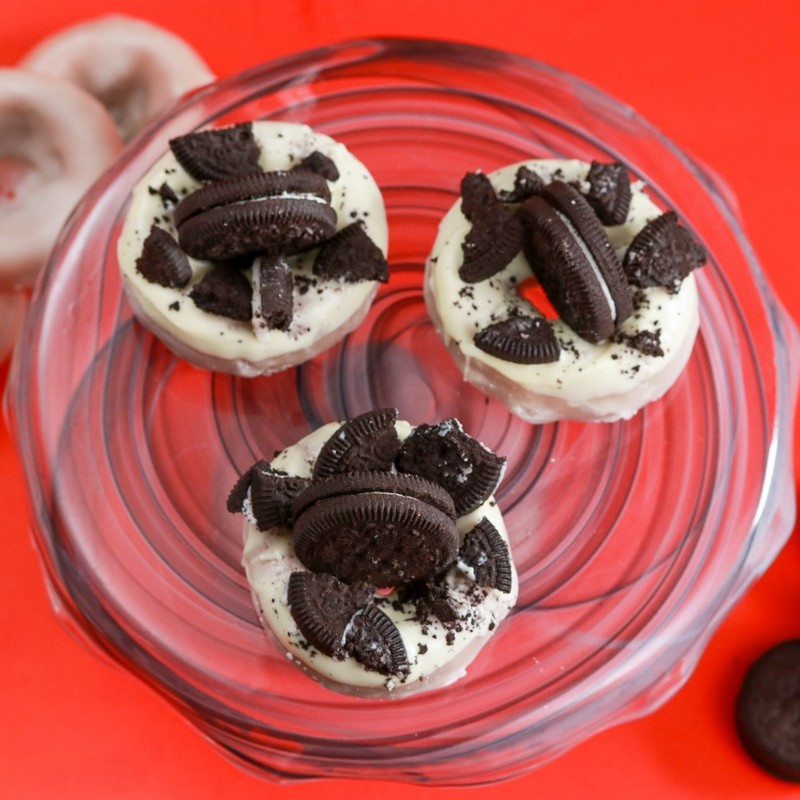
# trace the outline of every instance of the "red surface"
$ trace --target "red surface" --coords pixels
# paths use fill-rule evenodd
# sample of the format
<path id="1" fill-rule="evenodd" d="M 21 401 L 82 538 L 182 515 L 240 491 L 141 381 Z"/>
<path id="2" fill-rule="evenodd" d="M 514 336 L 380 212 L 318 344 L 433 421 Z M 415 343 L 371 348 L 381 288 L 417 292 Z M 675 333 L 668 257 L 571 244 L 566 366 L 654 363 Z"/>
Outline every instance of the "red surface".
<path id="1" fill-rule="evenodd" d="M 800 109 L 796 94 L 800 79 L 800 36 L 795 3 L 784 0 L 763 5 L 709 0 L 633 4 L 614 0 L 573 0 L 548 5 L 530 0 L 435 2 L 423 0 L 356 0 L 332 4 L 311 0 L 280 5 L 266 0 L 226 0 L 213 15 L 189 0 L 138 0 L 113 7 L 160 24 L 187 38 L 220 76 L 271 58 L 345 38 L 385 34 L 447 38 L 503 48 L 553 64 L 577 74 L 631 105 L 685 149 L 723 175 L 738 197 L 745 226 L 765 270 L 792 316 L 800 321 L 800 280 L 795 245 L 800 214 Z M 0 610 L 4 642 L 0 673 L 0 798 L 219 798 L 331 798 L 408 798 L 410 787 L 378 783 L 331 782 L 273 787 L 229 764 L 163 700 L 132 677 L 77 645 L 52 615 L 29 534 L 21 473 L 5 427 L 0 426 L 0 509 L 3 547 Z M 749 662 L 771 643 L 800 634 L 800 540 L 795 536 L 776 562 L 718 630 L 689 683 L 657 712 L 599 735 L 529 775 L 502 785 L 503 798 L 726 798 L 772 798 L 800 795 L 800 787 L 770 778 L 754 766 L 738 744 L 731 718 L 736 689 Z M 11 65 L 48 32 L 109 10 L 102 0 L 4 0 L 0 38 L 0 64 Z M 463 790 L 428 790 L 436 800 L 463 797 Z M 471 797 L 501 796 L 497 787 L 472 790 Z"/>

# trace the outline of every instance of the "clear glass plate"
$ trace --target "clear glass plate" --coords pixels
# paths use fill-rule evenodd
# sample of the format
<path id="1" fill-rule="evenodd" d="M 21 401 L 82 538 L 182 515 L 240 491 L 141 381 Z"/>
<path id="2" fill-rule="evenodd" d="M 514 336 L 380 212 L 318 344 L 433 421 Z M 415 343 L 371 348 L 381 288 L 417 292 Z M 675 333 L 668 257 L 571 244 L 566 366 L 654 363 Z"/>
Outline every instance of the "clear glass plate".
<path id="1" fill-rule="evenodd" d="M 603 728 L 652 711 L 684 683 L 718 623 L 756 576 L 769 565 L 793 529 L 794 505 L 791 440 L 798 361 L 797 334 L 765 283 L 726 190 L 625 105 L 550 67 L 495 51 L 439 42 L 382 40 L 347 43 L 273 62 L 199 91 L 144 134 L 90 193 L 63 237 L 34 300 L 9 378 L 8 412 L 30 486 L 34 529 L 56 609 L 65 623 L 158 690 L 238 763 L 275 781 L 321 776 L 393 779 L 440 785 L 477 784 L 521 774 Z M 288 662 L 260 629 L 241 567 L 242 521 L 224 511 L 227 492 L 243 469 L 328 421 L 390 404 L 415 423 L 457 415 L 469 431 L 509 459 L 500 495 L 521 577 L 521 601 L 459 684 L 395 701 L 362 700 L 326 691 Z M 421 285 L 423 265 L 440 217 L 456 198 L 460 179 L 467 170 L 491 170 L 524 157 L 618 158 L 649 184 L 657 202 L 676 208 L 707 248 L 711 262 L 700 272 L 702 327 L 689 367 L 668 395 L 626 423 L 530 426 L 462 381 L 425 314 Z M 340 345 L 291 372 L 250 380 L 198 371 L 179 360 L 133 320 L 119 280 L 114 245 L 132 186 L 175 136 L 191 129 L 254 118 L 303 121 L 341 140 L 370 168 L 384 192 L 390 220 L 392 275 L 364 324 Z"/>

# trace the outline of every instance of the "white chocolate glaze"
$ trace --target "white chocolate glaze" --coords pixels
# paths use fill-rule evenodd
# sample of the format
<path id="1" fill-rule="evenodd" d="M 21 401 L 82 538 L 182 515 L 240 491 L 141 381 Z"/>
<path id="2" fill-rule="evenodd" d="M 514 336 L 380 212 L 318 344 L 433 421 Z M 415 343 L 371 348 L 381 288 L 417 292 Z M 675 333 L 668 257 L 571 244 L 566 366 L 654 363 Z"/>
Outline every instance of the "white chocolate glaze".
<path id="1" fill-rule="evenodd" d="M 408 677 L 393 678 L 365 668 L 353 658 L 337 660 L 309 647 L 293 619 L 287 599 L 289 577 L 294 571 L 306 569 L 294 554 L 291 531 L 283 527 L 259 532 L 246 501 L 245 541 L 243 563 L 261 621 L 287 655 L 330 688 L 362 696 L 395 696 L 438 687 L 457 680 L 516 602 L 518 591 L 518 578 L 512 562 L 512 588 L 510 592 L 478 587 L 469 576 L 469 571 L 453 566 L 447 574 L 450 600 L 458 608 L 463 619 L 457 627 L 447 627 L 434 617 L 420 624 L 413 603 L 399 604 L 396 593 L 378 599 L 381 610 L 388 615 L 400 631 L 410 664 Z M 316 457 L 323 444 L 339 428 L 339 423 L 331 423 L 318 429 L 279 454 L 271 466 L 296 476 L 309 477 Z M 486 516 L 507 543 L 508 539 L 501 512 L 491 497 L 479 508 L 457 520 L 457 527 L 462 536 Z M 396 428 L 402 441 L 414 429 L 406 422 L 398 421 Z"/>
<path id="2" fill-rule="evenodd" d="M 193 274 L 192 282 L 183 289 L 168 288 L 148 281 L 136 270 L 136 262 L 153 223 L 176 235 L 171 204 L 165 204 L 157 190 L 166 183 L 179 198 L 201 186 L 178 163 L 170 151 L 159 160 L 136 186 L 118 243 L 118 256 L 124 287 L 137 317 L 180 356 L 204 368 L 250 376 L 271 373 L 300 363 L 335 343 L 364 319 L 377 290 L 377 281 L 348 282 L 316 278 L 311 271 L 318 248 L 286 259 L 295 272 L 294 317 L 289 331 L 272 330 L 255 334 L 252 325 L 209 313 L 197 307 L 188 295 L 192 287 L 210 267 L 209 262 L 190 258 Z M 337 182 L 330 181 L 331 203 L 337 214 L 337 230 L 361 219 L 369 236 L 386 256 L 388 245 L 388 229 L 382 196 L 368 169 L 340 143 L 302 124 L 254 121 L 253 132 L 261 147 L 260 165 L 266 170 L 290 169 L 316 150 L 332 158 L 340 173 Z"/>
<path id="3" fill-rule="evenodd" d="M 528 301 L 519 296 L 517 289 L 533 272 L 522 253 L 491 279 L 467 285 L 457 274 L 463 261 L 462 244 L 471 226 L 462 213 L 459 200 L 443 218 L 426 267 L 424 291 L 430 316 L 467 381 L 504 402 L 514 414 L 535 424 L 567 419 L 606 421 L 629 418 L 648 403 L 662 396 L 679 376 L 689 359 L 699 326 L 699 303 L 695 278 L 691 273 L 675 295 L 659 287 L 636 290 L 634 313 L 620 326 L 621 339 L 592 344 L 578 337 L 562 320 L 551 320 L 562 347 L 558 362 L 530 365 L 512 363 L 488 354 L 476 347 L 472 339 L 478 330 L 506 317 L 514 307 L 527 314 L 536 313 Z M 533 160 L 508 166 L 488 175 L 496 190 L 512 191 L 517 170 L 523 164 L 547 180 L 554 177 L 585 185 L 590 164 L 576 160 Z M 629 214 L 624 224 L 605 228 L 620 258 L 638 231 L 662 212 L 647 195 L 641 182 L 634 182 Z M 632 336 L 642 331 L 659 333 L 662 356 L 646 355 L 626 342 L 624 336 Z"/>

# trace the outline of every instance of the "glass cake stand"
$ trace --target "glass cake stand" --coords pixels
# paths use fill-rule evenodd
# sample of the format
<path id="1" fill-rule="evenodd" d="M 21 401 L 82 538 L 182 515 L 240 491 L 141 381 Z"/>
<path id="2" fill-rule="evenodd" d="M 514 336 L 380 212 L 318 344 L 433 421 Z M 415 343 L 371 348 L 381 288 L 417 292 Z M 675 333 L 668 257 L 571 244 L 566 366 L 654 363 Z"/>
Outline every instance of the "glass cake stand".
<path id="1" fill-rule="evenodd" d="M 649 713 L 686 681 L 715 628 L 753 580 L 772 562 L 792 530 L 795 512 L 791 444 L 798 361 L 798 336 L 767 285 L 742 230 L 729 191 L 630 109 L 570 75 L 513 55 L 445 42 L 391 39 L 350 42 L 268 63 L 195 93 L 143 134 L 85 199 L 62 239 L 34 298 L 10 374 L 6 408 L 29 485 L 34 531 L 56 612 L 70 628 L 160 692 L 227 755 L 274 782 L 317 777 L 377 778 L 440 785 L 475 785 L 521 774 L 606 727 Z M 521 579 L 520 602 L 460 682 L 450 687 L 395 700 L 365 700 L 330 692 L 292 665 L 261 631 L 241 566 L 242 520 L 225 512 L 226 495 L 240 472 L 321 424 L 381 406 L 394 406 L 413 423 L 458 416 L 469 432 L 509 459 L 499 494 Z M 455 199 L 465 171 L 489 171 L 525 157 L 619 159 L 650 186 L 655 202 L 675 208 L 706 247 L 711 261 L 698 275 L 702 307 L 701 331 L 687 370 L 668 394 L 626 423 L 527 425 L 462 380 L 426 315 L 421 288 L 422 269 L 440 217 Z M 380 292 L 365 323 L 345 341 L 296 369 L 265 378 L 243 379 L 198 370 L 181 361 L 135 322 L 121 289 L 114 247 L 132 186 L 177 134 L 253 118 L 303 121 L 343 141 L 372 171 L 384 193 L 390 221 L 391 280 Z"/>

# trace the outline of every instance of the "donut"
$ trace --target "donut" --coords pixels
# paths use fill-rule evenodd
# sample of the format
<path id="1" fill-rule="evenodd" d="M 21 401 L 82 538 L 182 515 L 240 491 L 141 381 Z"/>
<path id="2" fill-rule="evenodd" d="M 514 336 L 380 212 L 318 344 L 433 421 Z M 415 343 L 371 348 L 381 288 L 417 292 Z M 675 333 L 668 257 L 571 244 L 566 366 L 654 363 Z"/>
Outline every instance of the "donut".
<path id="1" fill-rule="evenodd" d="M 18 69 L 0 68 L 0 157 L 4 170 L 0 200 L 0 287 L 10 288 L 30 285 L 46 260 L 71 209 L 103 170 L 109 166 L 122 149 L 122 142 L 111 118 L 104 108 L 86 92 L 63 80 Z"/>
<path id="2" fill-rule="evenodd" d="M 40 42 L 18 63 L 21 68 L 58 77 L 76 84 L 99 100 L 113 117 L 124 140 L 128 141 L 147 124 L 158 117 L 176 100 L 190 90 L 213 81 L 215 77 L 200 56 L 180 37 L 151 23 L 120 14 L 111 14 L 81 23 L 61 30 Z"/>
<path id="3" fill-rule="evenodd" d="M 259 620 L 271 638 L 300 668 L 331 690 L 364 697 L 399 696 L 440 687 L 459 679 L 517 601 L 518 580 L 503 519 L 493 494 L 504 473 L 505 461 L 468 434 L 456 419 L 414 426 L 398 417 L 397 409 L 375 409 L 341 422 L 326 424 L 279 453 L 272 461 L 258 460 L 238 479 L 227 499 L 228 511 L 245 515 L 243 563 Z"/>
<path id="4" fill-rule="evenodd" d="M 622 164 L 560 159 L 536 159 L 513 164 L 486 175 L 480 172 L 467 173 L 461 183 L 461 197 L 443 218 L 425 268 L 424 297 L 431 319 L 466 381 L 503 402 L 515 416 L 536 424 L 562 420 L 611 421 L 629 418 L 670 389 L 689 359 L 699 326 L 699 301 L 694 271 L 706 261 L 705 251 L 673 211 L 660 209 L 648 196 L 642 181 L 631 182 Z"/>
<path id="5" fill-rule="evenodd" d="M 124 288 L 137 318 L 179 356 L 202 368 L 246 376 L 267 374 L 295 366 L 334 344 L 362 321 L 381 283 L 388 280 L 387 252 L 388 230 L 382 196 L 368 169 L 339 142 L 298 123 L 255 121 L 190 133 L 171 140 L 170 149 L 136 185 L 117 246 Z"/>

